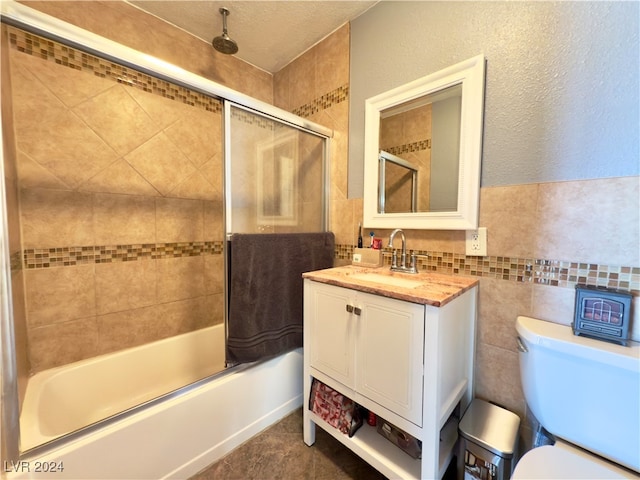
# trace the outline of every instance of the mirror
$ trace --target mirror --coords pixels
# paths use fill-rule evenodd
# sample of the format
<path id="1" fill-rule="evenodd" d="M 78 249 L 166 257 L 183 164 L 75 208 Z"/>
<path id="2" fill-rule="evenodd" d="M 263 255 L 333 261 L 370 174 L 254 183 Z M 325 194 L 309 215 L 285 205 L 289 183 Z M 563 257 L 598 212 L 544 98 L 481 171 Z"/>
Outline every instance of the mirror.
<path id="1" fill-rule="evenodd" d="M 366 100 L 365 105 L 364 224 L 368 227 L 421 229 L 474 229 L 478 227 L 478 216 L 483 112 L 485 63 L 483 54 Z"/>

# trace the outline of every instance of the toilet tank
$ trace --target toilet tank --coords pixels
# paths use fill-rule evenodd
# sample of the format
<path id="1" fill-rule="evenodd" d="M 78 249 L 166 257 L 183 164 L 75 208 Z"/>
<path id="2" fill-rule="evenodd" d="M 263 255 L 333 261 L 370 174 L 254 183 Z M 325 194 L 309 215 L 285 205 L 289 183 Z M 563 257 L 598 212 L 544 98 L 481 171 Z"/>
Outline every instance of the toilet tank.
<path id="1" fill-rule="evenodd" d="M 640 343 L 630 341 L 628 347 L 574 335 L 570 327 L 527 317 L 519 316 L 515 325 L 520 340 L 519 351 L 521 379 L 526 402 L 533 413 L 546 430 L 558 437 L 634 470 L 640 473 Z"/>

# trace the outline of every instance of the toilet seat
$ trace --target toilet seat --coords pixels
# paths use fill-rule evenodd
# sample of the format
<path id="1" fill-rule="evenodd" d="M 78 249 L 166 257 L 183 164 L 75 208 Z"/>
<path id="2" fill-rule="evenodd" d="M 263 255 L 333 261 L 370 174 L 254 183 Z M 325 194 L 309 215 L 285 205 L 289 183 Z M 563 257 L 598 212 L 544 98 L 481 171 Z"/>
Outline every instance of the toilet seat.
<path id="1" fill-rule="evenodd" d="M 511 478 L 513 480 L 545 479 L 562 480 L 577 479 L 575 480 L 602 479 L 610 480 L 619 479 L 636 479 L 640 478 L 638 474 L 601 459 L 560 441 L 553 446 L 547 445 L 535 448 L 526 453 L 517 464 Z"/>

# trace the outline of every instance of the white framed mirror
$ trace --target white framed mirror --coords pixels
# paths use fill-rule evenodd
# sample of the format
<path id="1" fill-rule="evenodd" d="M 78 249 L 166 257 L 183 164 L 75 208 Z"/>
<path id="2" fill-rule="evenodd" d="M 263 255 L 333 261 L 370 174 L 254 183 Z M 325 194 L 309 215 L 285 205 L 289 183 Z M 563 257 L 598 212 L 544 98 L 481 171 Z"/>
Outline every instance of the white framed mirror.
<path id="1" fill-rule="evenodd" d="M 479 195 L 481 164 L 485 73 L 485 55 L 479 55 L 465 61 L 365 100 L 364 223 L 367 227 L 391 228 L 468 230 L 478 228 Z M 400 163 L 412 166 L 416 171 L 413 186 L 406 176 L 383 170 L 385 164 L 396 168 Z M 389 208 L 390 205 L 406 205 L 411 207 Z M 390 155 L 394 158 L 394 162 L 382 161 Z"/>

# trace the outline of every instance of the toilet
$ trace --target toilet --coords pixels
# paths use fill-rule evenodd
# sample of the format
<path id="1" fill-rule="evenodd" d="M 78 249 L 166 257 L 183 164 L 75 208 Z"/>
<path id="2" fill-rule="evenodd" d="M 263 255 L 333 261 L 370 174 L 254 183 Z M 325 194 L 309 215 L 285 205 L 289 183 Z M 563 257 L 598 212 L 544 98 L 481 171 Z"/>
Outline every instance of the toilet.
<path id="1" fill-rule="evenodd" d="M 640 342 L 631 342 L 626 346 L 574 335 L 571 327 L 527 317 L 521 316 L 517 318 L 519 358 L 522 385 L 527 405 L 541 425 L 556 438 L 556 444 L 533 448 L 518 461 L 511 479 L 599 479 L 640 478 Z"/>

